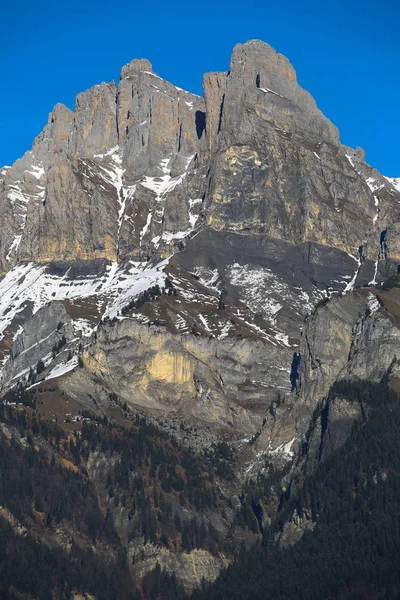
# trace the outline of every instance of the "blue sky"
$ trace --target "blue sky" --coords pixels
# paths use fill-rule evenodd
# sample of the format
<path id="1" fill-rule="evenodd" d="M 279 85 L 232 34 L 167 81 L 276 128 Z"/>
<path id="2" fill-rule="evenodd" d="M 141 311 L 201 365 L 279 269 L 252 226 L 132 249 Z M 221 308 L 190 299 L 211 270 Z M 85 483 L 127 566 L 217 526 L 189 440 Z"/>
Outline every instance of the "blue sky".
<path id="1" fill-rule="evenodd" d="M 190 91 L 201 93 L 202 74 L 207 71 L 228 70 L 231 51 L 235 43 L 253 39 L 263 39 L 287 56 L 296 69 L 299 83 L 315 97 L 318 105 L 340 130 L 342 142 L 352 146 L 360 145 L 367 151 L 366 161 L 388 176 L 400 176 L 400 128 L 399 107 L 400 85 L 400 3 L 396 0 L 245 0 L 205 0 L 195 3 L 172 0 L 168 2 L 156 0 L 106 2 L 102 0 L 41 1 L 31 2 L 24 0 L 17 3 L 3 2 L 1 13 L 0 57 L 2 69 L 0 101 L 0 166 L 11 163 L 31 147 L 33 139 L 43 127 L 54 104 L 61 101 L 73 109 L 76 94 L 99 82 L 118 79 L 121 66 L 134 58 L 148 58 L 159 75 Z"/>

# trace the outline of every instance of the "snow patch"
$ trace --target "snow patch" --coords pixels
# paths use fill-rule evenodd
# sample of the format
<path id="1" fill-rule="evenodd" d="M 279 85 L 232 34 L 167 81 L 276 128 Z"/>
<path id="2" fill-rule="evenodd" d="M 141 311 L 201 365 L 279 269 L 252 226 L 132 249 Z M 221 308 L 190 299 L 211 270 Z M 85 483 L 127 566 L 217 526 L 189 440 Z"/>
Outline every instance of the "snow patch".
<path id="1" fill-rule="evenodd" d="M 97 327 L 98 326 L 94 325 L 91 321 L 83 318 L 73 319 L 73 327 L 75 332 L 80 332 L 83 338 L 84 337 L 89 337 L 96 331 Z"/>
<path id="2" fill-rule="evenodd" d="M 234 327 L 232 323 L 228 321 L 223 326 L 221 322 L 220 321 L 219 325 L 221 328 L 220 333 L 218 337 L 218 339 L 223 339 L 229 335 L 229 331 Z"/>
<path id="3" fill-rule="evenodd" d="M 241 265 L 235 262 L 232 266 L 228 266 L 227 271 L 232 284 L 240 288 L 246 303 L 254 313 L 263 312 L 274 326 L 276 323 L 278 312 L 283 308 L 282 299 L 294 310 L 299 314 L 303 314 L 305 307 L 310 313 L 314 305 L 307 293 L 300 288 L 292 287 L 292 288 L 268 268 L 255 269 L 250 265 Z"/>
<path id="4" fill-rule="evenodd" d="M 188 329 L 187 323 L 185 319 L 179 314 L 177 314 L 176 319 L 176 324 L 175 322 L 176 329 L 180 332 L 182 332 Z"/>
<path id="5" fill-rule="evenodd" d="M 147 216 L 147 220 L 146 223 L 142 229 L 140 233 L 140 243 L 148 231 L 153 215 L 153 213 L 151 212 L 149 212 Z"/>
<path id="6" fill-rule="evenodd" d="M 265 93 L 271 93 L 281 98 L 283 98 L 283 96 L 278 93 L 277 92 L 272 90 L 268 88 L 258 88 Z"/>
<path id="7" fill-rule="evenodd" d="M 208 332 L 212 333 L 212 330 L 211 330 L 205 317 L 201 314 L 199 314 L 199 318 L 201 322 L 205 328 Z"/>
<path id="8" fill-rule="evenodd" d="M 160 80 L 162 80 L 162 78 L 154 73 L 152 72 L 147 71 L 143 71 L 143 73 L 144 73 L 151 76 L 156 78 Z"/>
<path id="9" fill-rule="evenodd" d="M 377 221 L 379 214 L 379 198 L 376 196 L 374 196 L 374 202 L 377 209 L 377 211 L 374 217 L 373 218 L 373 224 L 375 225 Z"/>
<path id="10" fill-rule="evenodd" d="M 47 381 L 61 376 L 75 369 L 78 365 L 78 357 L 74 356 L 71 360 L 66 363 L 61 363 L 55 366 L 46 377 L 44 381 Z"/>
<path id="11" fill-rule="evenodd" d="M 348 282 L 343 292 L 345 294 L 349 292 L 352 291 L 355 285 L 357 277 L 358 276 L 361 265 L 361 258 L 357 259 L 353 256 L 349 254 L 357 263 L 357 267 L 354 275 L 349 283 Z"/>
<path id="12" fill-rule="evenodd" d="M 400 193 L 400 178 L 385 177 L 385 178 L 396 190 L 397 191 Z"/>
<path id="13" fill-rule="evenodd" d="M 0 282 L 0 341 L 4 336 L 4 331 L 12 322 L 17 314 L 29 305 L 32 314 L 51 301 L 71 300 L 92 297 L 96 297 L 106 302 L 106 308 L 104 316 L 114 317 L 131 300 L 153 285 L 158 284 L 163 288 L 165 280 L 164 270 L 169 260 L 166 259 L 159 264 L 152 266 L 145 262 L 137 263 L 130 261 L 125 264 L 112 263 L 105 274 L 89 276 L 72 280 L 69 277 L 69 270 L 61 276 L 48 273 L 46 265 L 38 265 L 34 263 L 21 263 L 8 272 Z M 88 332 L 89 325 L 85 325 L 77 319 L 74 326 L 82 331 Z"/>
<path id="14" fill-rule="evenodd" d="M 37 179 L 39 179 L 44 175 L 45 171 L 43 167 L 34 165 L 32 166 L 32 170 L 28 170 L 24 171 L 32 175 Z"/>
<path id="15" fill-rule="evenodd" d="M 204 286 L 211 290 L 219 293 L 220 289 L 221 281 L 219 273 L 217 269 L 212 270 L 206 267 L 196 267 L 194 270 L 194 274 L 199 278 L 199 282 Z"/>
<path id="16" fill-rule="evenodd" d="M 375 263 L 375 267 L 373 279 L 367 284 L 370 285 L 377 285 L 377 281 L 376 279 L 378 270 L 378 266 L 379 260 L 376 260 Z"/>
<path id="17" fill-rule="evenodd" d="M 11 204 L 14 219 L 17 226 L 17 230 L 6 255 L 6 260 L 10 261 L 12 254 L 17 252 L 22 239 L 23 233 L 25 229 L 27 219 L 28 205 L 30 201 L 38 201 L 43 202 L 45 195 L 45 187 L 37 183 L 29 182 L 37 187 L 35 191 L 31 184 L 29 189 L 33 191 L 26 191 L 21 188 L 20 181 L 15 181 L 8 183 L 7 198 Z M 43 166 L 32 165 L 31 170 L 26 172 L 33 176 L 36 179 L 40 179 L 45 172 Z"/>
<path id="18" fill-rule="evenodd" d="M 289 459 L 293 457 L 294 453 L 291 448 L 296 439 L 295 436 L 292 440 L 285 444 L 283 443 L 280 445 L 275 449 L 271 451 L 271 454 L 276 455 L 280 455 Z"/>
<path id="19" fill-rule="evenodd" d="M 370 176 L 365 181 L 371 191 L 374 192 L 384 187 L 384 184 L 381 182 Z"/>
<path id="20" fill-rule="evenodd" d="M 374 295 L 370 293 L 368 296 L 368 307 L 371 313 L 374 313 L 378 311 L 380 307 L 380 304 L 378 300 Z"/>

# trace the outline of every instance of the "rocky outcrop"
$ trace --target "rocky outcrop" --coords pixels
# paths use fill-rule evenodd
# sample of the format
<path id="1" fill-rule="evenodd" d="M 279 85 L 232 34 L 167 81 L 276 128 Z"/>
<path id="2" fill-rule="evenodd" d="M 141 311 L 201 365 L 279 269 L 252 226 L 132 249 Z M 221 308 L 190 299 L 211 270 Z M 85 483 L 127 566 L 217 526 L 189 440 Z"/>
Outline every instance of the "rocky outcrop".
<path id="1" fill-rule="evenodd" d="M 86 369 L 71 377 L 71 390 L 100 383 L 108 390 L 116 386 L 127 401 L 151 409 L 176 412 L 257 435 L 259 448 L 284 448 L 288 457 L 293 452 L 291 442 L 300 438 L 316 401 L 324 397 L 337 376 L 381 377 L 398 340 L 390 323 L 379 311 L 365 320 L 369 295 L 362 292 L 334 300 L 307 320 L 300 342 L 300 326 L 321 299 L 335 292 L 349 292 L 357 285 L 376 282 L 397 271 L 397 187 L 366 164 L 364 151 L 341 146 L 337 130 L 320 111 L 312 97 L 297 84 L 295 71 L 287 59 L 260 40 L 236 45 L 228 72 L 204 75 L 204 99 L 175 87 L 155 74 L 149 60 L 133 60 L 122 69 L 119 83 L 104 83 L 78 95 L 74 111 L 57 104 L 31 150 L 10 168 L 1 170 L 0 211 L 5 225 L 0 244 L 1 268 L 5 271 L 21 260 L 50 261 L 108 260 L 103 276 L 95 274 L 91 290 L 82 295 L 96 305 L 96 318 L 121 316 L 120 290 L 133 289 L 123 294 L 128 304 L 145 288 L 137 282 L 149 259 L 151 268 L 161 257 L 170 257 L 171 278 L 179 296 L 160 309 L 137 310 L 136 321 L 162 323 L 162 329 L 127 321 L 101 327 L 96 342 L 85 353 Z M 282 416 L 270 421 L 269 408 L 301 383 L 302 403 L 291 410 L 292 396 L 288 395 Z M 385 337 L 387 349 L 370 366 L 366 358 L 377 331 Z M 8 380 L 27 367 L 12 357 L 4 371 Z M 300 380 L 291 381 L 291 364 L 300 343 Z M 163 280 L 149 270 L 148 287 Z M 57 294 L 57 299 L 70 302 L 71 294 Z M 73 291 L 73 313 L 80 293 Z M 9 339 L 17 330 L 11 321 Z M 202 284 L 194 287 L 193 276 Z"/>
<path id="2" fill-rule="evenodd" d="M 167 412 L 177 413 L 184 417 L 193 417 L 203 422 L 239 431 L 245 434 L 254 434 L 261 425 L 270 405 L 279 395 L 281 390 L 290 390 L 289 373 L 280 366 L 291 360 L 290 350 L 279 347 L 265 354 L 263 342 L 235 339 L 214 340 L 194 335 L 173 336 L 163 328 L 138 324 L 131 320 L 125 320 L 120 323 L 101 326 L 97 333 L 97 339 L 82 356 L 85 370 L 78 370 L 70 379 L 65 390 L 80 396 L 91 384 L 87 377 L 94 378 L 110 391 L 117 390 L 120 398 L 133 406 L 140 407 L 163 414 Z"/>
<path id="3" fill-rule="evenodd" d="M 97 284 L 81 296 L 96 305 L 96 319 L 121 317 L 122 309 L 146 288 L 165 280 L 162 267 L 153 267 L 161 257 L 168 257 L 177 299 L 160 309 L 136 311 L 135 320 L 164 324 L 162 329 L 129 321 L 100 327 L 97 340 L 85 353 L 86 370 L 74 375 L 82 389 L 97 377 L 107 389 L 117 386 L 126 400 L 149 409 L 167 410 L 259 435 L 258 445 L 271 446 L 270 426 L 260 431 L 260 419 L 269 419 L 268 407 L 302 383 L 302 407 L 270 425 L 281 448 L 298 439 L 317 400 L 323 397 L 337 376 L 379 377 L 384 371 L 398 339 L 390 322 L 378 312 L 364 321 L 368 303 L 367 295 L 360 292 L 331 302 L 308 319 L 300 342 L 300 325 L 321 299 L 336 292 L 348 292 L 359 284 L 375 283 L 397 271 L 399 194 L 395 185 L 365 163 L 365 153 L 340 145 L 338 131 L 320 111 L 312 97 L 297 84 L 295 71 L 288 60 L 262 41 L 254 40 L 234 47 L 229 72 L 204 75 L 204 99 L 175 87 L 155 74 L 147 59 L 133 60 L 122 69 L 119 83 L 104 83 L 78 95 L 74 111 L 57 104 L 29 153 L 0 174 L 0 211 L 5 229 L 0 241 L 1 270 L 7 271 L 19 261 L 33 260 L 37 262 L 102 260 L 106 267 Z M 370 365 L 366 359 L 378 330 L 385 337 L 387 349 Z M 300 343 L 300 379 L 291 380 L 290 366 Z M 184 278 L 197 277 L 201 287 L 182 288 Z M 5 368 L 6 379 L 16 375 L 15 356 Z M 58 300 L 71 302 L 71 295 L 56 293 Z M 6 344 L 11 348 L 15 327 Z M 122 290 L 126 305 L 117 300 Z M 73 304 L 80 295 L 73 291 Z M 293 402 L 289 394 L 285 407 Z"/>
<path id="4" fill-rule="evenodd" d="M 378 259 L 381 230 L 391 221 L 393 226 L 388 225 L 392 232 L 391 256 L 397 256 L 397 222 L 398 208 L 393 202 L 393 191 L 385 180 L 363 162 L 364 155 L 341 146 L 337 130 L 320 112 L 311 96 L 297 84 L 295 71 L 288 61 L 263 42 L 253 41 L 235 47 L 231 61 L 231 68 L 225 79 L 215 74 L 208 74 L 204 80 L 207 113 L 211 114 L 210 130 L 215 131 L 217 107 L 219 101 L 221 118 L 219 122 L 215 155 L 210 182 L 207 217 L 210 227 L 227 231 L 236 231 L 249 236 L 259 233 L 297 243 L 308 241 L 335 247 L 358 257 L 358 248 L 363 245 L 363 258 Z M 391 219 L 386 211 L 389 204 L 394 212 Z M 373 193 L 379 189 L 379 201 Z"/>
<path id="5" fill-rule="evenodd" d="M 1 175 L 0 213 L 6 224 L 0 247 L 1 270 L 6 271 L 19 260 L 47 261 L 104 258 L 115 260 L 128 255 L 140 255 L 149 251 L 151 239 L 158 236 L 160 241 L 152 247 L 160 249 L 166 245 L 162 240 L 164 213 L 180 212 L 182 200 L 176 199 L 174 210 L 169 203 L 170 193 L 184 181 L 188 171 L 195 171 L 190 184 L 191 199 L 202 198 L 204 183 L 196 179 L 196 171 L 206 157 L 204 101 L 197 96 L 178 89 L 154 74 L 148 61 L 133 61 L 122 70 L 119 86 L 104 83 L 78 95 L 74 113 L 61 104 L 55 107 L 44 130 L 35 140 L 32 150 Z M 190 231 L 194 224 L 189 210 L 191 205 L 186 197 L 184 210 L 179 220 L 169 219 L 167 225 L 167 243 L 179 231 Z"/>
<path id="6" fill-rule="evenodd" d="M 144 552 L 145 556 L 143 561 L 141 561 L 135 571 L 135 575 L 140 579 L 148 572 L 155 568 L 157 564 L 164 570 L 170 573 L 174 573 L 181 583 L 189 590 L 198 588 L 202 585 L 202 581 L 214 581 L 218 576 L 221 570 L 229 567 L 230 561 L 222 554 L 217 557 L 211 555 L 208 551 L 200 549 L 196 549 L 188 553 L 175 554 L 164 548 L 155 547 L 149 544 L 143 549 L 141 546 L 135 554 L 134 548 L 128 555 L 134 559 Z"/>
<path id="7" fill-rule="evenodd" d="M 315 314 L 305 323 L 300 351 L 302 357 L 300 375 L 304 401 L 313 403 L 326 395 L 334 381 L 350 379 L 368 380 L 378 382 L 386 375 L 398 354 L 400 341 L 400 331 L 375 294 L 367 288 L 343 297 L 333 299 L 324 306 L 316 310 Z"/>
<path id="8" fill-rule="evenodd" d="M 34 316 L 27 320 L 24 327 L 16 338 L 11 348 L 9 358 L 2 372 L 2 386 L 3 390 L 14 386 L 30 374 L 36 376 L 29 381 L 32 385 L 36 379 L 38 361 L 43 362 L 43 370 L 46 365 L 53 362 L 53 366 L 66 359 L 71 350 L 71 345 L 67 344 L 74 339 L 74 332 L 71 321 L 62 304 L 54 302 L 38 311 Z"/>

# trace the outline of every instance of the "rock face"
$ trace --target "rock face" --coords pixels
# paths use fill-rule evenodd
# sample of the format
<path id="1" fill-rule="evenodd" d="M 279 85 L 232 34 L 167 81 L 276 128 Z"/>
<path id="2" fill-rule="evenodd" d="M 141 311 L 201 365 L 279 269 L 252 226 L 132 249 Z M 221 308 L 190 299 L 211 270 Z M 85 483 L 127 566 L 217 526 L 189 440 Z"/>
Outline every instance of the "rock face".
<path id="1" fill-rule="evenodd" d="M 0 249 L 1 268 L 5 272 L 19 260 L 47 261 L 104 258 L 112 260 L 166 253 L 168 246 L 186 237 L 203 223 L 214 229 L 240 233 L 251 237 L 260 234 L 295 244 L 318 242 L 325 247 L 334 247 L 359 258 L 358 249 L 363 246 L 362 282 L 375 277 L 372 261 L 399 256 L 398 245 L 396 187 L 363 162 L 363 154 L 340 145 L 337 129 L 320 112 L 311 96 L 297 84 L 295 72 L 288 60 L 261 41 L 252 41 L 234 48 L 229 73 L 208 73 L 204 78 L 204 99 L 179 89 L 157 76 L 147 60 L 134 60 L 122 69 L 120 83 L 101 84 L 77 96 L 74 113 L 61 104 L 55 107 L 43 132 L 36 138 L 32 150 L 10 168 L 1 172 L 0 211 L 5 226 Z M 381 232 L 385 230 L 385 248 L 381 243 Z"/>
<path id="2" fill-rule="evenodd" d="M 378 300 L 370 290 L 360 290 L 350 295 L 332 300 L 324 307 L 316 311 L 315 315 L 306 322 L 300 351 L 303 357 L 300 376 L 302 384 L 310 401 L 325 396 L 333 382 L 339 379 L 367 379 L 378 383 L 389 370 L 398 352 L 400 339 L 398 327 L 393 323 L 393 318 L 384 306 L 385 300 Z"/>
<path id="3" fill-rule="evenodd" d="M 232 56 L 230 70 L 223 83 L 217 75 L 205 76 L 205 95 L 207 111 L 212 116 L 210 129 L 214 134 L 216 127 L 216 102 L 220 101 L 219 120 L 214 169 L 209 193 L 208 224 L 217 230 L 236 231 L 249 236 L 259 233 L 297 244 L 307 241 L 335 247 L 358 257 L 358 248 L 363 245 L 363 257 L 375 260 L 378 256 L 382 221 L 386 222 L 388 202 L 397 211 L 392 201 L 393 191 L 386 181 L 367 167 L 359 153 L 341 146 L 337 130 L 319 111 L 310 95 L 297 85 L 295 73 L 289 62 L 264 43 L 256 41 L 236 46 Z M 397 245 L 395 233 L 392 241 L 394 258 Z"/>
<path id="4" fill-rule="evenodd" d="M 77 96 L 74 113 L 61 104 L 55 107 L 43 132 L 36 138 L 32 150 L 2 175 L 0 210 L 7 224 L 1 240 L 1 267 L 3 272 L 20 260 L 51 261 L 102 258 L 113 260 L 129 255 L 139 256 L 149 251 L 151 239 L 165 231 L 168 239 L 179 231 L 192 230 L 196 217 L 190 213 L 190 205 L 177 194 L 171 207 L 167 201 L 170 192 L 180 184 L 194 199 L 203 197 L 203 181 L 195 176 L 186 184 L 187 169 L 200 166 L 206 146 L 204 131 L 204 102 L 201 98 L 180 90 L 152 73 L 150 62 L 141 60 L 132 62 L 122 69 L 120 82 L 117 89 L 114 83 L 99 85 Z"/>
<path id="5" fill-rule="evenodd" d="M 111 390 L 117 387 L 121 398 L 129 403 L 164 413 L 168 411 L 179 412 L 182 416 L 191 417 L 216 425 L 227 425 L 253 435 L 259 427 L 273 397 L 277 395 L 277 388 L 290 391 L 289 373 L 284 369 L 280 370 L 281 364 L 290 361 L 291 352 L 278 347 L 265 354 L 263 341 L 225 338 L 221 341 L 193 335 L 172 335 L 163 328 L 151 327 L 126 320 L 117 325 L 107 325 L 99 330 L 96 342 L 82 355 L 86 371 L 103 382 Z"/>
<path id="6" fill-rule="evenodd" d="M 318 109 L 312 97 L 297 84 L 295 71 L 287 59 L 259 40 L 234 47 L 229 72 L 204 75 L 204 99 L 178 88 L 156 75 L 147 59 L 134 60 L 122 68 L 119 84 L 103 83 L 78 95 L 73 112 L 61 104 L 55 106 L 45 127 L 28 152 L 10 168 L 0 169 L 0 215 L 3 225 L 0 240 L 0 344 L 3 391 L 52 378 L 65 396 L 102 415 L 111 415 L 110 394 L 157 421 L 196 423 L 202 432 L 195 445 L 201 452 L 214 440 L 228 439 L 239 450 L 235 470 L 237 486 L 270 466 L 285 470 L 285 483 L 299 479 L 304 456 L 298 450 L 308 446 L 307 469 L 344 443 L 361 411 L 342 397 L 327 397 L 334 382 L 355 378 L 374 380 L 399 373 L 400 313 L 395 290 L 381 291 L 373 287 L 398 271 L 400 260 L 400 194 L 398 181 L 384 177 L 366 163 L 364 151 L 341 146 L 337 129 Z M 188 587 L 198 585 L 202 576 L 211 580 L 228 560 L 197 550 L 185 555 L 146 546 L 144 560 L 135 567 L 141 575 L 157 562 L 178 573 Z M 280 543 L 293 543 L 311 523 L 290 523 Z M 330 412 L 323 428 L 315 410 Z M 136 539 L 128 549 L 135 558 L 140 544 Z M 36 373 L 38 360 L 44 363 L 43 373 Z"/>

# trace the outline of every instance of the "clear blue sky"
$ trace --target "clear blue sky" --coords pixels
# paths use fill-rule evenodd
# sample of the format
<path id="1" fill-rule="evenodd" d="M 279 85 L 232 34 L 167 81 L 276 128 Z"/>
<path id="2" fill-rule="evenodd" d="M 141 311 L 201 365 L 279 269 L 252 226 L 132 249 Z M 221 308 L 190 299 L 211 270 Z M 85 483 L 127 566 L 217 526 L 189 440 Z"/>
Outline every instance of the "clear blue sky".
<path id="1" fill-rule="evenodd" d="M 400 176 L 400 119 L 399 111 L 400 79 L 400 0 L 229 0 L 205 0 L 201 2 L 145 0 L 138 1 L 70 0 L 2 2 L 0 44 L 1 67 L 0 102 L 0 166 L 11 163 L 31 147 L 32 141 L 43 127 L 54 104 L 61 101 L 73 109 L 76 94 L 99 82 L 118 79 L 121 66 L 134 58 L 148 58 L 159 75 L 190 91 L 201 93 L 202 74 L 207 71 L 228 69 L 231 50 L 236 43 L 258 38 L 266 41 L 288 57 L 296 69 L 300 84 L 313 94 L 318 105 L 340 130 L 342 142 L 352 146 L 360 145 L 366 150 L 368 162 L 388 176 Z"/>

